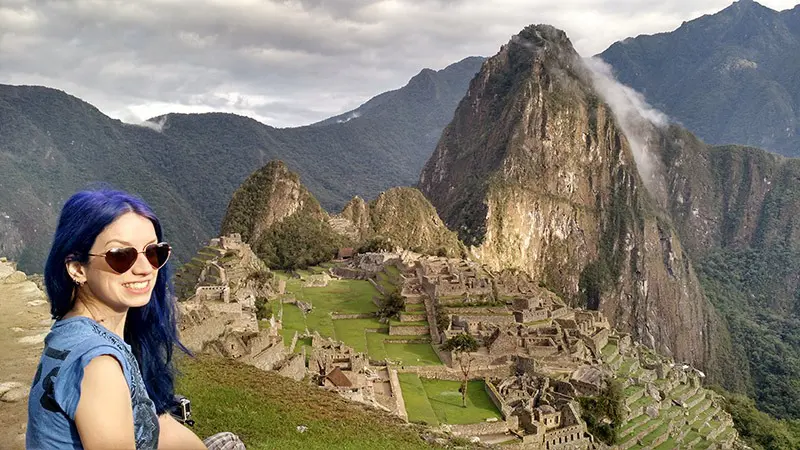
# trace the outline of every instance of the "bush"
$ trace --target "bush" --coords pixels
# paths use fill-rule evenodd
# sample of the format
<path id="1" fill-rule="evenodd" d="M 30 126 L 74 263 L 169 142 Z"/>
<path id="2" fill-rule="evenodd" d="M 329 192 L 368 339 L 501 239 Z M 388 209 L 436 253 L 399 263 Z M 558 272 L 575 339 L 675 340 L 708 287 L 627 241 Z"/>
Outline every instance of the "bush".
<path id="1" fill-rule="evenodd" d="M 607 386 L 598 396 L 592 397 L 580 397 L 579 400 L 582 410 L 582 419 L 587 423 L 588 431 L 605 444 L 612 445 L 617 441 L 617 433 L 619 426 L 623 424 L 625 415 L 624 410 L 624 397 L 621 383 L 616 380 L 612 380 Z"/>
<path id="2" fill-rule="evenodd" d="M 405 300 L 399 292 L 395 291 L 386 294 L 378 311 L 378 317 L 385 318 L 395 317 L 399 315 L 399 312 L 403 311 L 405 304 Z"/>
<path id="3" fill-rule="evenodd" d="M 295 269 L 302 269 L 332 260 L 335 256 L 338 249 L 346 244 L 345 239 L 334 231 L 328 223 L 305 213 L 297 213 L 287 218 L 267 231 L 255 246 L 256 254 L 272 269 L 290 270 Z"/>
<path id="4" fill-rule="evenodd" d="M 272 306 L 267 299 L 262 297 L 258 297 L 255 301 L 256 316 L 258 320 L 271 317 L 273 312 L 272 310 Z"/>

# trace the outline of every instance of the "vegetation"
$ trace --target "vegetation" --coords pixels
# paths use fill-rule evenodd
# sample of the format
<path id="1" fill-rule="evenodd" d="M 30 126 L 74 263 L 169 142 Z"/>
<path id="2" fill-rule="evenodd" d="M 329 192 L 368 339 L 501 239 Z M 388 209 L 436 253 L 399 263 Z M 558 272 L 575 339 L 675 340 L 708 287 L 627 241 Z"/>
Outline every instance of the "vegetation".
<path id="1" fill-rule="evenodd" d="M 800 449 L 800 420 L 786 420 L 776 419 L 757 409 L 753 400 L 744 395 L 727 392 L 716 386 L 716 391 L 724 396 L 723 408 L 732 415 L 734 424 L 742 439 L 751 447 L 756 450 L 769 449 L 784 450 Z"/>
<path id="2" fill-rule="evenodd" d="M 251 450 L 285 448 L 324 449 L 334 448 L 371 450 L 378 448 L 407 449 L 421 449 L 430 448 L 413 428 L 403 424 L 401 420 L 386 413 L 346 401 L 334 393 L 318 389 L 302 381 L 298 382 L 230 360 L 207 356 L 193 358 L 183 357 L 179 362 L 180 375 L 177 379 L 177 391 L 191 400 L 193 416 L 197 423 L 193 430 L 203 438 L 222 431 L 230 431 L 240 436 L 247 448 Z M 298 426 L 308 427 L 306 432 L 298 432 Z"/>
<path id="3" fill-rule="evenodd" d="M 581 406 L 582 416 L 583 420 L 587 423 L 588 431 L 601 441 L 609 445 L 616 444 L 618 430 L 624 423 L 625 414 L 624 409 L 624 394 L 621 383 L 615 379 L 608 383 L 607 387 L 598 396 L 590 397 L 581 397 L 578 399 Z"/>
<path id="4" fill-rule="evenodd" d="M 382 318 L 387 318 L 398 317 L 399 313 L 404 310 L 405 304 L 404 297 L 396 290 L 388 293 L 384 297 L 381 305 L 378 311 L 378 316 Z"/>
<path id="5" fill-rule="evenodd" d="M 296 213 L 270 228 L 256 243 L 254 250 L 259 257 L 272 269 L 303 269 L 334 259 L 338 249 L 346 244 L 344 238 L 335 232 L 328 223 L 305 213 Z"/>
<path id="6" fill-rule="evenodd" d="M 800 254 L 788 248 L 773 247 L 764 249 L 719 250 L 700 260 L 696 266 L 698 275 L 706 294 L 727 321 L 735 351 L 749 382 L 744 389 L 744 393 L 753 397 L 758 408 L 778 418 L 800 418 L 800 281 L 796 278 L 800 270 Z"/>
<path id="7" fill-rule="evenodd" d="M 461 386 L 459 390 L 462 396 L 462 407 L 467 408 L 467 398 L 469 374 L 471 369 L 471 365 L 474 359 L 470 354 L 478 350 L 478 344 L 474 337 L 466 333 L 462 333 L 449 338 L 442 346 L 442 350 L 453 352 L 461 370 L 463 376 Z"/>
<path id="8" fill-rule="evenodd" d="M 272 306 L 265 297 L 257 297 L 255 301 L 256 316 L 258 320 L 271 317 L 273 313 Z"/>

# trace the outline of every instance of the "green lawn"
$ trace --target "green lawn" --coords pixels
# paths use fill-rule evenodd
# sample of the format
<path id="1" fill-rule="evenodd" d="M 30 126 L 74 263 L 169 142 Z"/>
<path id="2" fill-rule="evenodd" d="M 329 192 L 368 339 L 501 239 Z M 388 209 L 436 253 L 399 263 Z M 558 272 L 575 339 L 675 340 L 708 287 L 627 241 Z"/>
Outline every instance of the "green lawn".
<path id="1" fill-rule="evenodd" d="M 462 407 L 462 397 L 458 387 L 462 384 L 458 381 L 453 381 L 429 379 L 420 379 L 428 397 L 430 403 L 440 423 L 455 424 L 467 424 L 483 422 L 488 418 L 495 418 L 502 420 L 501 415 L 487 394 L 482 380 L 469 381 L 467 393 L 467 408 Z"/>
<path id="2" fill-rule="evenodd" d="M 409 422 L 424 423 L 434 426 L 439 425 L 439 421 L 429 401 L 424 387 L 421 381 L 417 375 L 413 373 L 399 373 L 398 375 L 402 391 L 404 401 L 408 416 Z"/>
<path id="3" fill-rule="evenodd" d="M 335 338 L 354 348 L 356 351 L 368 353 L 367 339 L 366 336 L 368 334 L 364 329 L 384 329 L 388 331 L 385 324 L 381 324 L 377 319 L 341 319 L 333 321 L 335 333 Z M 368 333 L 370 334 L 378 334 L 380 333 Z M 388 332 L 384 335 L 388 336 Z"/>
<path id="4" fill-rule="evenodd" d="M 384 343 L 385 353 L 390 360 L 399 361 L 401 365 L 443 365 L 438 356 L 430 344 L 414 343 Z"/>
<path id="5" fill-rule="evenodd" d="M 383 343 L 385 339 L 419 338 L 422 336 L 388 336 L 388 324 L 381 324 L 377 318 L 363 319 L 332 319 L 330 313 L 359 314 L 376 312 L 377 307 L 371 299 L 380 293 L 368 281 L 360 280 L 332 280 L 327 287 L 303 288 L 301 280 L 290 278 L 283 274 L 287 282 L 286 297 L 292 297 L 312 304 L 312 310 L 305 318 L 299 308 L 290 304 L 283 304 L 283 328 L 281 333 L 284 337 L 284 341 L 288 346 L 295 331 L 302 333 L 307 329 L 311 332 L 318 331 L 321 335 L 338 339 L 359 352 L 367 352 L 371 358 L 378 360 L 389 358 L 403 365 L 440 365 L 440 361 L 430 344 L 405 344 Z M 273 311 L 277 314 L 281 309 L 280 301 L 276 299 L 272 304 Z M 298 343 L 297 351 L 301 351 L 301 345 L 310 345 L 310 342 Z M 380 332 L 366 332 L 366 329 L 380 329 Z M 399 271 L 394 268 L 395 276 L 399 276 Z M 308 271 L 298 271 L 302 274 L 308 275 Z M 428 322 L 420 322 L 422 326 Z"/>
<path id="6" fill-rule="evenodd" d="M 196 358 L 181 358 L 179 362 L 180 375 L 177 380 L 176 391 L 190 398 L 195 425 L 192 430 L 203 438 L 222 431 L 230 431 L 240 436 L 249 450 L 284 449 L 359 449 L 370 450 L 388 448 L 406 450 L 430 448 L 411 427 L 403 424 L 401 420 L 386 413 L 344 400 L 335 393 L 319 389 L 304 382 L 299 382 L 226 359 L 202 356 Z M 307 426 L 307 431 L 303 433 L 296 431 L 299 425 Z"/>

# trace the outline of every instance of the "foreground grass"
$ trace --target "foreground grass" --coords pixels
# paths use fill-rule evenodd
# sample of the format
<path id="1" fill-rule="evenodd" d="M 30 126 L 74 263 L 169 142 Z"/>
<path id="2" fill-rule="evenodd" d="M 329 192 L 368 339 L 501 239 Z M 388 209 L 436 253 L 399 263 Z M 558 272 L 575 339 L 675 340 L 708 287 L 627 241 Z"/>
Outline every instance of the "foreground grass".
<path id="1" fill-rule="evenodd" d="M 201 438 L 223 431 L 231 431 L 240 436 L 249 450 L 266 449 L 332 449 L 430 449 L 414 430 L 399 419 L 382 412 L 348 402 L 333 393 L 299 382 L 229 360 L 205 356 L 194 358 L 182 358 L 178 365 L 181 372 L 176 386 L 177 392 L 191 399 L 193 415 L 197 423 L 193 429 Z M 303 433 L 296 431 L 299 425 L 307 426 L 307 431 Z"/>

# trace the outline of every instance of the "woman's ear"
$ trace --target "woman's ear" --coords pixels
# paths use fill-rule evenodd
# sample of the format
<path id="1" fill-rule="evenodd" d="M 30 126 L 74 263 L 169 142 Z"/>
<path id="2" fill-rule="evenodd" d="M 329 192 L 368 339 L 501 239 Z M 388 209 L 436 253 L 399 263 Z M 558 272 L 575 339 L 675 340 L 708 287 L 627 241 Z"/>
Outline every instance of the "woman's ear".
<path id="1" fill-rule="evenodd" d="M 75 284 L 80 285 L 84 284 L 86 281 L 86 276 L 85 272 L 84 267 L 80 262 L 70 258 L 68 258 L 65 264 L 66 264 L 67 273 L 72 279 Z"/>

